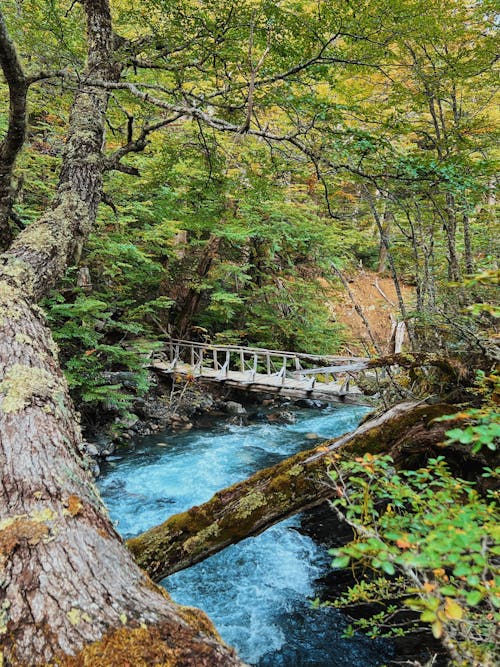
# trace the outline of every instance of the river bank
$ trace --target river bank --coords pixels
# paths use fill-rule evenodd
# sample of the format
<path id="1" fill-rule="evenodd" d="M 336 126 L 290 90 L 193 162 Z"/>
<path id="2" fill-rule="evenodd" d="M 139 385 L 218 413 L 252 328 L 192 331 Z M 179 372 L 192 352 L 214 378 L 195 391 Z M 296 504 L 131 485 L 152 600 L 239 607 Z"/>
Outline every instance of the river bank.
<path id="1" fill-rule="evenodd" d="M 161 380 L 155 377 L 151 383 L 151 388 L 144 397 L 136 398 L 128 415 L 124 417 L 104 414 L 100 419 L 84 428 L 84 452 L 90 457 L 94 475 L 99 476 L 102 462 L 116 454 L 131 441 L 161 433 L 176 434 L 185 433 L 194 428 L 209 428 L 219 423 L 229 425 L 246 425 L 261 421 L 292 424 L 296 421 L 295 412 L 300 409 L 325 409 L 329 404 L 307 399 L 294 400 L 270 394 L 250 394 L 222 385 L 207 384 L 197 380 Z M 313 442 L 318 435 L 312 432 L 307 437 Z"/>

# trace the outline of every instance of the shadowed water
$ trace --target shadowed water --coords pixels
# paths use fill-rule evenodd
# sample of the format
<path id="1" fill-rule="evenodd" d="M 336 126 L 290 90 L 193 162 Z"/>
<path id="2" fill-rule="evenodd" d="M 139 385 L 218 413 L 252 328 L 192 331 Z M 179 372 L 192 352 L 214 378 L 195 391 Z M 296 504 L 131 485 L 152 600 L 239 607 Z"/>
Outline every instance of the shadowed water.
<path id="1" fill-rule="evenodd" d="M 329 558 L 326 550 L 298 531 L 299 521 L 295 516 L 259 535 L 232 546 L 188 570 L 174 574 L 162 582 L 177 602 L 203 608 L 215 623 L 224 640 L 237 648 L 243 659 L 260 667 L 375 667 L 383 662 L 386 645 L 363 637 L 348 640 L 341 637 L 346 623 L 341 613 L 333 609 L 311 610 L 309 601 L 316 596 L 315 580 L 328 569 Z M 356 405 L 320 411 L 299 411 L 297 423 L 289 425 L 261 423 L 248 426 L 222 426 L 174 435 L 161 434 L 144 438 L 106 464 L 99 482 L 100 490 L 120 533 L 127 539 L 164 520 L 170 515 L 206 501 L 218 490 L 240 480 L 297 452 L 315 445 L 304 436 L 313 432 L 326 439 L 354 429 L 367 409 Z"/>

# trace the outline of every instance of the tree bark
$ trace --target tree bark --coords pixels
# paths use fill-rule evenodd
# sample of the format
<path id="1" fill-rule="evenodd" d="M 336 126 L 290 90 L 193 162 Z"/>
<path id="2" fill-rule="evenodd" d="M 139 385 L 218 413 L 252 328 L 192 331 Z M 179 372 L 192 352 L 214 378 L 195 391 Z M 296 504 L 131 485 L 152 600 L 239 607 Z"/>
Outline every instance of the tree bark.
<path id="1" fill-rule="evenodd" d="M 12 181 L 13 171 L 16 159 L 23 145 L 26 127 L 27 100 L 28 84 L 14 45 L 8 33 L 3 15 L 0 9 L 0 66 L 3 72 L 9 91 L 9 114 L 7 134 L 0 144 L 0 250 L 6 249 L 12 241 L 12 233 L 9 223 L 15 196 Z"/>
<path id="2" fill-rule="evenodd" d="M 243 663 L 221 641 L 207 617 L 200 611 L 178 607 L 139 569 L 117 535 L 96 490 L 80 453 L 81 437 L 78 421 L 57 357 L 57 349 L 36 303 L 63 273 L 73 254 L 81 247 L 95 218 L 102 185 L 102 153 L 107 92 L 83 85 L 75 97 L 59 186 L 53 205 L 44 216 L 21 233 L 0 260 L 0 464 L 3 472 L 0 487 L 0 665 L 113 665 L 136 664 L 201 665 L 238 665 Z M 111 19 L 107 0 L 85 0 L 89 51 L 87 73 L 106 79 L 119 76 L 113 63 Z"/>
<path id="3" fill-rule="evenodd" d="M 414 342 L 413 329 L 412 324 L 408 316 L 402 292 L 399 278 L 389 244 L 389 237 L 384 231 L 384 226 L 376 206 L 376 202 L 373 196 L 367 186 L 363 186 L 363 190 L 366 196 L 380 235 L 380 243 L 385 246 L 387 260 L 389 264 L 394 285 L 398 301 L 398 304 L 401 316 L 406 325 L 409 339 L 412 348 L 415 347 Z"/>
<path id="4" fill-rule="evenodd" d="M 442 442 L 449 424 L 431 423 L 434 418 L 454 412 L 452 406 L 444 404 L 430 406 L 416 403 L 403 403 L 391 409 L 378 418 L 370 420 L 351 433 L 324 443 L 317 448 L 300 453 L 274 466 L 261 471 L 246 480 L 218 492 L 208 502 L 171 517 L 163 523 L 128 541 L 127 545 L 140 565 L 156 581 L 190 566 L 247 537 L 256 535 L 278 522 L 298 512 L 322 502 L 335 494 L 335 489 L 328 482 L 326 473 L 328 460 L 340 447 L 346 455 L 383 452 L 391 454 L 397 464 L 404 460 L 407 465 L 412 455 L 422 457 L 422 452 L 429 453 L 431 446 Z"/>
<path id="5" fill-rule="evenodd" d="M 198 312 L 202 298 L 205 292 L 200 287 L 190 287 L 182 302 L 181 307 L 175 323 L 175 329 L 176 333 L 179 338 L 186 338 L 192 323 L 193 319 Z M 207 275 L 217 255 L 220 243 L 220 238 L 212 234 L 203 249 L 202 254 L 197 266 L 195 280 L 201 282 Z"/>

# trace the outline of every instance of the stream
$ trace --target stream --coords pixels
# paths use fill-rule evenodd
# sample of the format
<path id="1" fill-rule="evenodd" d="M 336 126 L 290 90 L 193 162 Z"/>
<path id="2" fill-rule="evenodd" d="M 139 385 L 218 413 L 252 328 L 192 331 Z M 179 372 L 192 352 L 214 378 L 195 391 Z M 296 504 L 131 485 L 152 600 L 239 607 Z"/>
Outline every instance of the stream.
<path id="1" fill-rule="evenodd" d="M 328 571 L 331 558 L 324 547 L 300 532 L 300 517 L 292 517 L 259 535 L 232 546 L 187 570 L 172 575 L 162 582 L 177 603 L 201 607 L 211 617 L 224 640 L 237 648 L 241 657 L 251 665 L 262 667 L 376 667 L 391 657 L 388 643 L 359 636 L 345 640 L 341 635 L 347 623 L 340 611 L 332 609 L 312 610 L 311 603 L 318 593 L 317 579 Z M 312 432 L 326 439 L 339 435 L 356 427 L 367 408 L 357 406 L 343 406 L 316 410 L 296 411 L 297 421 L 293 424 L 270 424 L 266 421 L 244 426 L 222 424 L 178 434 L 165 433 L 143 438 L 123 449 L 103 466 L 98 485 L 117 528 L 124 538 L 129 538 L 161 522 L 171 515 L 208 500 L 215 492 L 297 452 L 315 446 L 305 435 Z"/>

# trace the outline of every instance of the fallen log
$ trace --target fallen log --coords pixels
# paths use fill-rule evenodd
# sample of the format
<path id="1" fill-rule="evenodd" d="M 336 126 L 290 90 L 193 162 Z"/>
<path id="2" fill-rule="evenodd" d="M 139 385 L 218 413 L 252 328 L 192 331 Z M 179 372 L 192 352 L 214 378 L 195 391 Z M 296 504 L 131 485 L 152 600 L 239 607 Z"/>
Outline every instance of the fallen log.
<path id="1" fill-rule="evenodd" d="M 453 406 L 445 404 L 430 405 L 412 402 L 397 405 L 380 416 L 364 423 L 351 433 L 323 443 L 319 447 L 299 453 L 274 466 L 260 471 L 246 480 L 219 491 L 208 502 L 171 517 L 163 523 L 127 541 L 127 545 L 139 565 L 156 581 L 190 566 L 247 537 L 256 535 L 278 522 L 303 510 L 320 503 L 334 494 L 334 489 L 327 481 L 326 464 L 333 451 L 340 448 L 351 455 L 386 452 L 392 455 L 397 463 L 413 455 L 429 452 L 430 447 L 443 441 L 449 423 L 433 422 L 434 418 L 454 412 Z"/>

